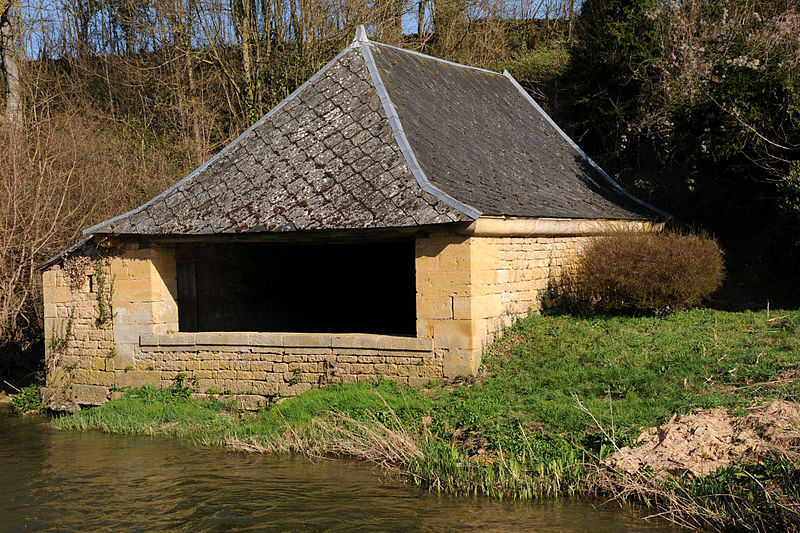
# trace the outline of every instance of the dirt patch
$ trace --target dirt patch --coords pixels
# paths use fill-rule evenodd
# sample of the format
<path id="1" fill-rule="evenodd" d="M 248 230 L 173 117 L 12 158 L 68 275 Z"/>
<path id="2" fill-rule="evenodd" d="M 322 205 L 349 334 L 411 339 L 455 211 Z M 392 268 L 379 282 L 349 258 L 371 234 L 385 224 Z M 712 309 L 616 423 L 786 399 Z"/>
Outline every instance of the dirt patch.
<path id="1" fill-rule="evenodd" d="M 731 417 L 725 408 L 698 409 L 689 414 L 678 417 L 674 416 L 667 424 L 646 430 L 640 435 L 634 447 L 624 447 L 605 460 L 605 464 L 631 473 L 650 466 L 658 475 L 674 475 L 688 472 L 700 477 L 733 462 L 745 460 L 756 462 L 769 451 L 783 450 L 800 440 L 798 425 L 800 421 L 800 404 L 783 401 L 774 401 L 767 405 L 754 409 L 746 417 Z"/>

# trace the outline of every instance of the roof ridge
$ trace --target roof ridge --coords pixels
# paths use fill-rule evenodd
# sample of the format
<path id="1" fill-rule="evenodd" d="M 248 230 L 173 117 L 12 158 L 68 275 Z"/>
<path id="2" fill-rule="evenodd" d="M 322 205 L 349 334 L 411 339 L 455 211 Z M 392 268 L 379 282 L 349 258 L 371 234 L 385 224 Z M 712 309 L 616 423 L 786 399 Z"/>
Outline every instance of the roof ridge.
<path id="1" fill-rule="evenodd" d="M 453 66 L 473 70 L 498 76 L 502 75 L 501 73 L 487 69 L 464 64 L 451 61 L 440 58 L 417 51 L 383 43 L 366 40 L 364 44 L 375 46 L 381 46 L 427 59 L 433 60 Z"/>
<path id="2" fill-rule="evenodd" d="M 597 171 L 619 192 L 640 205 L 665 218 L 671 218 L 671 215 L 647 203 L 630 193 L 621 186 L 612 178 L 573 141 L 538 104 L 533 98 L 517 81 L 507 70 L 503 70 L 503 74 L 525 98 L 560 135 L 576 150 L 583 159 Z"/>
<path id="3" fill-rule="evenodd" d="M 351 44 L 341 51 L 310 78 L 291 93 L 257 121 L 218 152 L 186 176 L 170 187 L 141 205 L 124 213 L 101 222 L 83 230 L 82 235 L 90 235 L 106 225 L 119 221 L 142 211 L 180 186 L 199 175 L 203 171 L 221 158 L 227 152 L 255 129 L 260 126 L 308 86 L 314 82 L 348 52 L 356 48 L 362 43 L 355 39 Z"/>
<path id="4" fill-rule="evenodd" d="M 388 119 L 395 141 L 404 157 L 409 168 L 418 184 L 422 189 L 447 205 L 475 220 L 483 214 L 477 209 L 458 200 L 435 185 L 430 181 L 420 165 L 404 131 L 395 107 L 384 84 L 374 59 L 368 45 L 377 44 L 369 41 L 357 40 L 352 43 L 359 46 L 372 81 Z"/>

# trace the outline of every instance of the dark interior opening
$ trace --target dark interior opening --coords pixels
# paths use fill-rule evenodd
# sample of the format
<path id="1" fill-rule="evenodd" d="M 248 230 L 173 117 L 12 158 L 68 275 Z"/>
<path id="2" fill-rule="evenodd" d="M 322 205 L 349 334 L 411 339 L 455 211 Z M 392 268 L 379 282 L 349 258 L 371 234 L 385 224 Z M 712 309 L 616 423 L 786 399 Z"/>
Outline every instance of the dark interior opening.
<path id="1" fill-rule="evenodd" d="M 365 333 L 415 336 L 416 320 L 414 242 L 408 241 L 353 244 L 302 244 L 236 243 L 180 244 L 176 247 L 179 323 L 180 331 L 261 331 L 284 332 Z"/>

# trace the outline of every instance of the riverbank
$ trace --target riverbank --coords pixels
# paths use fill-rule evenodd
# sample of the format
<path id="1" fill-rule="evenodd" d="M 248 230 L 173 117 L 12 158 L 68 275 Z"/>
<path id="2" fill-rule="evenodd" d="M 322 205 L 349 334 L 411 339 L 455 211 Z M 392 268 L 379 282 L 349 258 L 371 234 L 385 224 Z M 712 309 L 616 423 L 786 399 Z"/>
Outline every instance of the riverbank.
<path id="1" fill-rule="evenodd" d="M 421 390 L 397 387 L 393 383 L 334 385 L 285 401 L 257 414 L 239 413 L 226 401 L 193 399 L 191 388 L 182 383 L 166 390 L 134 389 L 121 399 L 55 420 L 53 426 L 64 429 L 95 428 L 114 433 L 163 434 L 191 439 L 203 445 L 222 445 L 250 451 L 352 456 L 394 468 L 435 491 L 522 499 L 569 494 L 605 493 L 655 506 L 653 511 L 684 525 L 707 528 L 796 529 L 800 526 L 798 511 L 798 477 L 791 446 L 765 455 L 758 463 L 735 462 L 711 475 L 662 477 L 651 473 L 622 474 L 602 466 L 602 460 L 622 446 L 633 444 L 643 428 L 655 427 L 698 408 L 724 407 L 734 415 L 745 415 L 750 408 L 775 400 L 795 397 L 800 386 L 796 377 L 800 347 L 800 311 L 786 311 L 729 313 L 709 310 L 694 310 L 664 317 L 579 319 L 569 316 L 534 316 L 518 322 L 488 349 L 480 375 L 460 382 L 434 383 Z"/>

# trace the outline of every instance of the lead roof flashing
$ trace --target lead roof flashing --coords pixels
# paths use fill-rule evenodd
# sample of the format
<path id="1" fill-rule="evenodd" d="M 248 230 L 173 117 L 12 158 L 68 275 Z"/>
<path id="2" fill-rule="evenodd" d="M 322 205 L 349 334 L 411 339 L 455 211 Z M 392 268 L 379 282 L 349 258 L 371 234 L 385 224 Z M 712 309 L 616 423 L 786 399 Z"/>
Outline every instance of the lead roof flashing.
<path id="1" fill-rule="evenodd" d="M 474 220 L 481 216 L 481 212 L 473 207 L 459 201 L 432 184 L 421 167 L 404 131 L 395 107 L 384 84 L 370 49 L 371 43 L 367 41 L 353 41 L 359 43 L 362 55 L 392 130 L 394 138 L 402 153 L 410 170 L 421 188 L 441 201 L 459 211 Z"/>

